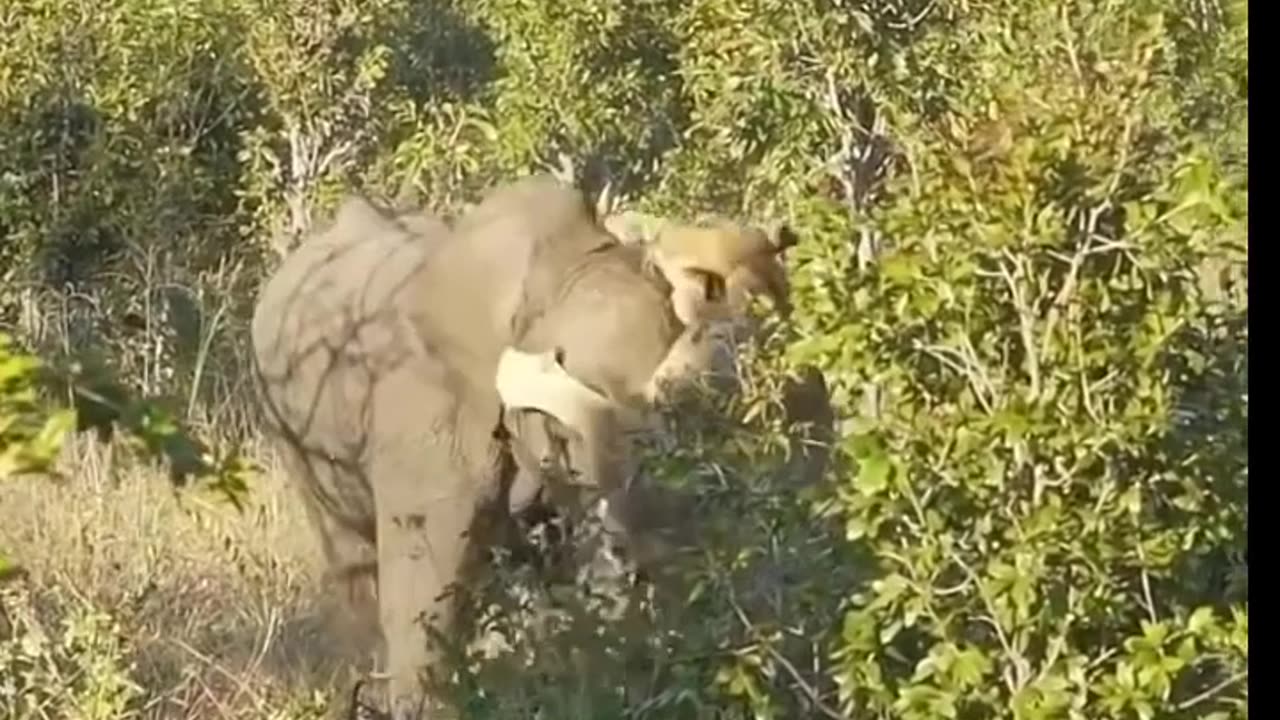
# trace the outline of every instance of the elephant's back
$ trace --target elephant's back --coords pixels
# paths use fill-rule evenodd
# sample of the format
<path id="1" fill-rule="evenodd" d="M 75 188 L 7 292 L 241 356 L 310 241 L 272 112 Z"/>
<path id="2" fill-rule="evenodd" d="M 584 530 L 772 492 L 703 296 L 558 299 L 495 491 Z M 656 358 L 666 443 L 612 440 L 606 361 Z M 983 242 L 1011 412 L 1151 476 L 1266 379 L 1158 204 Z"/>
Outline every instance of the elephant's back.
<path id="1" fill-rule="evenodd" d="M 542 228 L 549 232 L 554 232 L 593 217 L 592 209 L 580 191 L 559 181 L 549 174 L 536 174 L 494 187 L 480 202 L 458 219 L 454 226 L 460 238 L 481 231 L 487 227 L 513 218 L 522 219 L 537 217 Z"/>
<path id="2" fill-rule="evenodd" d="M 403 309 L 407 290 L 421 273 L 434 249 L 447 237 L 448 228 L 438 220 L 422 213 L 397 218 L 357 198 L 345 202 L 328 228 L 316 233 L 289 255 L 262 288 L 252 320 L 252 343 L 262 385 L 279 414 L 291 415 L 333 404 L 332 413 L 350 418 L 350 409 L 341 406 L 358 403 L 376 373 L 395 364 L 407 352 Z M 323 426 L 325 417 L 314 417 L 309 420 Z"/>
<path id="3" fill-rule="evenodd" d="M 547 175 L 535 175 L 496 187 L 455 223 L 447 243 L 433 259 L 430 275 L 419 287 L 422 294 L 417 306 L 434 308 L 446 303 L 452 311 L 434 314 L 442 333 L 491 353 L 514 340 L 525 324 L 525 317 L 541 314 L 570 269 L 596 248 L 617 242 L 595 219 L 593 211 L 579 191 Z"/>

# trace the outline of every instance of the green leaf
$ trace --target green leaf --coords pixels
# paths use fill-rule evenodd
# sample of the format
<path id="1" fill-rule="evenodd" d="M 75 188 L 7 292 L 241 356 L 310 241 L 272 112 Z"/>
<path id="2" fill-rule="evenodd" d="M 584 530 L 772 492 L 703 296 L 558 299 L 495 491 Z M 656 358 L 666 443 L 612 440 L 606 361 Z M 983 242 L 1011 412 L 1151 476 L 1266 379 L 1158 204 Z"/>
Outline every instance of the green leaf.
<path id="1" fill-rule="evenodd" d="M 888 456 L 881 454 L 866 456 L 861 461 L 854 485 L 860 493 L 873 496 L 881 493 L 887 489 L 892 468 Z"/>
<path id="2" fill-rule="evenodd" d="M 896 572 L 872 583 L 872 588 L 877 596 L 871 606 L 872 609 L 884 607 L 896 601 L 910 586 L 910 582 L 903 576 Z"/>
<path id="3" fill-rule="evenodd" d="M 852 516 L 846 523 L 846 539 L 851 542 L 865 538 L 869 531 L 868 524 L 864 518 L 859 516 Z"/>
<path id="4" fill-rule="evenodd" d="M 1216 627 L 1217 623 L 1213 608 L 1206 606 L 1202 606 L 1193 612 L 1188 621 L 1187 631 L 1195 635 L 1201 635 L 1210 630 Z"/>
<path id="5" fill-rule="evenodd" d="M 1121 506 L 1131 515 L 1136 516 L 1141 512 L 1142 504 L 1142 498 L 1141 487 L 1136 484 L 1125 491 L 1121 498 Z"/>
<path id="6" fill-rule="evenodd" d="M 1142 627 L 1143 638 L 1153 647 L 1158 647 L 1162 646 L 1170 631 L 1168 624 L 1164 622 L 1149 622 L 1143 621 Z"/>
<path id="7" fill-rule="evenodd" d="M 962 689 L 981 687 L 984 679 L 993 667 L 993 662 L 987 655 L 977 648 L 968 648 L 956 654 L 951 664 L 950 675 L 954 683 Z"/>
<path id="8" fill-rule="evenodd" d="M 992 416 L 991 422 L 994 428 L 1006 434 L 1012 440 L 1021 440 L 1030 428 L 1030 420 L 1025 414 L 1013 409 L 1005 409 L 999 411 Z"/>
<path id="9" fill-rule="evenodd" d="M 880 269 L 885 279 L 894 284 L 903 285 L 911 285 L 921 278 L 923 271 L 921 259 L 913 254 L 900 253 L 887 258 L 882 263 Z"/>
<path id="10" fill-rule="evenodd" d="M 846 646 L 863 651 L 872 649 L 877 635 L 875 615 L 869 610 L 856 610 L 845 613 L 841 636 Z"/>
<path id="11" fill-rule="evenodd" d="M 64 408 L 51 413 L 38 434 L 29 441 L 29 450 L 38 457 L 51 459 L 59 452 L 67 435 L 75 428 L 77 421 L 77 415 L 74 409 Z"/>
<path id="12" fill-rule="evenodd" d="M 879 640 L 882 645 L 886 645 L 892 642 L 903 628 L 902 622 L 898 620 L 894 620 L 880 630 L 879 636 Z"/>
<path id="13" fill-rule="evenodd" d="M 21 573 L 21 568 L 8 557 L 4 552 L 0 552 L 0 584 Z"/>

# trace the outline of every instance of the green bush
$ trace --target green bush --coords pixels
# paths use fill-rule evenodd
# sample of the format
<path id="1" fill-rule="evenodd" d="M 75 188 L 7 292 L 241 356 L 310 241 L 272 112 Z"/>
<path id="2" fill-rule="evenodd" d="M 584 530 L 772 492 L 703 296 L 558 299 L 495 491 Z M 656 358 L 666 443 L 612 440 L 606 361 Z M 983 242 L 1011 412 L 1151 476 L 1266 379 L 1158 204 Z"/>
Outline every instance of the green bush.
<path id="1" fill-rule="evenodd" d="M 914 42 L 881 107 L 903 150 L 904 169 L 886 184 L 887 198 L 853 217 L 881 250 L 865 268 L 823 267 L 816 272 L 837 311 L 815 315 L 815 334 L 793 346 L 799 358 L 822 358 L 869 402 L 845 446 L 859 466 L 839 490 L 849 539 L 875 553 L 879 577 L 851 597 L 836 655 L 842 702 L 850 709 L 897 717 L 1205 717 L 1213 711 L 1243 714 L 1247 671 L 1247 587 L 1239 573 L 1247 550 L 1247 298 L 1245 292 L 1247 172 L 1241 145 L 1221 147 L 1219 132 L 1243 141 L 1245 101 L 1217 98 L 1222 116 L 1206 124 L 1191 111 L 1206 79 L 1181 57 L 1201 51 L 1211 74 L 1239 74 L 1240 17 L 1217 29 L 1222 51 L 1189 48 L 1175 30 L 1194 20 L 1156 3 L 1085 3 L 1064 9 L 1048 3 L 1016 3 L 956 17 L 949 29 Z M 924 103 L 935 76 L 952 82 L 941 108 Z"/>
<path id="2" fill-rule="evenodd" d="M 27 591 L 0 588 L 0 711 L 5 717 L 26 720 L 73 717 L 88 720 L 120 720 L 137 716 L 136 702 L 143 690 L 130 679 L 129 647 L 116 623 L 111 617 L 82 605 L 71 605 L 64 597 L 33 599 Z M 41 621 L 37 608 L 40 603 L 68 606 L 59 627 L 49 629 Z"/>
<path id="3" fill-rule="evenodd" d="M 51 411 L 38 395 L 40 361 L 29 354 L 17 352 L 11 337 L 0 332 L 0 481 L 15 475 L 42 471 L 47 469 L 55 458 L 66 433 L 74 423 L 74 413 L 67 410 Z"/>

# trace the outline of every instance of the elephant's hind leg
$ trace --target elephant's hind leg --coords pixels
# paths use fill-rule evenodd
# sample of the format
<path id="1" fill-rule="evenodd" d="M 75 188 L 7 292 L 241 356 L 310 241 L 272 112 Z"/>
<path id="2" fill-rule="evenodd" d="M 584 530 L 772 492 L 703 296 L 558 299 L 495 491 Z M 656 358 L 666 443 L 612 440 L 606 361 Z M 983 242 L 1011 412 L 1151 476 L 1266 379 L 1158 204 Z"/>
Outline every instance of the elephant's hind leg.
<path id="1" fill-rule="evenodd" d="M 330 489 L 348 486 L 358 487 L 363 481 L 351 476 L 329 460 L 301 450 L 291 443 L 281 441 L 278 445 L 280 459 L 294 486 L 322 548 L 326 564 L 323 585 L 328 596 L 337 602 L 338 617 L 330 619 L 348 652 L 381 666 L 385 650 L 378 623 L 376 593 L 377 559 L 371 529 L 362 532 L 354 523 L 340 519 L 334 511 L 335 495 Z M 368 525 L 373 526 L 372 511 L 370 507 Z"/>

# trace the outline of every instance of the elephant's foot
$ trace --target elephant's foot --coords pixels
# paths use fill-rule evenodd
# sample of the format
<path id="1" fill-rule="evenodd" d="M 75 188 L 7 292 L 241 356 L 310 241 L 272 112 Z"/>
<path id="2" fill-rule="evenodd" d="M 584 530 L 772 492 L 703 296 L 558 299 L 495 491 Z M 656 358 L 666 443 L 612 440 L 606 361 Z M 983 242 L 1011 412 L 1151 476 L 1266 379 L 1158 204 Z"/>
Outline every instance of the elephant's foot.
<path id="1" fill-rule="evenodd" d="M 453 709 L 431 699 L 416 681 L 406 691 L 403 687 L 391 688 L 403 685 L 385 674 L 375 674 L 360 680 L 353 687 L 348 705 L 342 717 L 354 720 L 454 720 L 458 715 Z"/>

